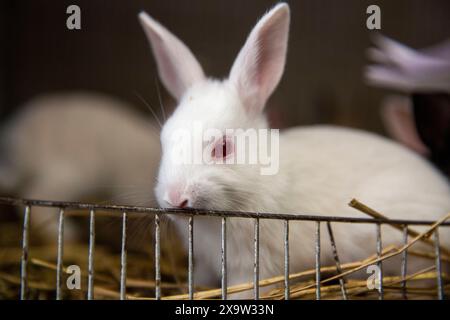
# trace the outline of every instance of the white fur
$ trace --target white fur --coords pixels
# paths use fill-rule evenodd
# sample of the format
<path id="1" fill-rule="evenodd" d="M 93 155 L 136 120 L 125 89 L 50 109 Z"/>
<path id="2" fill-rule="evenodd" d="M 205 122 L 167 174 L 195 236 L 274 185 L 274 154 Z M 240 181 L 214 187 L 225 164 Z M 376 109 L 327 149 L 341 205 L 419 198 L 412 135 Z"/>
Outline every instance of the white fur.
<path id="1" fill-rule="evenodd" d="M 286 57 L 288 35 L 290 18 L 289 7 L 281 5 L 264 16 L 255 26 L 249 36 L 244 46 L 238 55 L 231 69 L 229 80 L 236 85 L 245 108 L 249 108 L 251 112 L 258 113 L 263 109 L 266 101 L 275 89 L 283 74 Z"/>
<path id="2" fill-rule="evenodd" d="M 132 107 L 118 100 L 97 94 L 81 93 L 63 93 L 41 96 L 28 102 L 18 114 L 13 117 L 2 131 L 1 136 L 4 152 L 0 157 L 0 190 L 26 198 L 68 201 L 84 201 L 93 197 L 120 200 L 134 204 L 149 205 L 156 204 L 152 195 L 153 184 L 160 156 L 159 133 L 146 118 L 132 111 Z M 54 241 L 56 237 L 57 214 L 49 209 L 34 208 L 32 221 L 43 234 Z M 74 238 L 76 230 L 66 227 L 66 239 Z"/>
<path id="3" fill-rule="evenodd" d="M 350 199 L 357 198 L 391 218 L 437 219 L 450 210 L 450 190 L 448 182 L 425 160 L 398 144 L 373 134 L 356 130 L 324 126 L 289 129 L 280 136 L 280 172 L 273 176 L 261 176 L 257 167 L 248 165 L 174 165 L 172 150 L 180 146 L 170 136 L 178 129 L 192 130 L 193 121 L 199 121 L 207 128 L 266 128 L 267 122 L 261 111 L 267 99 L 279 81 L 284 66 L 289 18 L 288 4 L 278 4 L 263 17 L 249 36 L 232 69 L 230 78 L 224 81 L 210 80 L 195 83 L 187 89 L 179 100 L 179 106 L 165 125 L 161 135 L 163 151 L 156 194 L 161 207 L 171 207 L 165 196 L 170 188 L 176 186 L 189 200 L 189 206 L 217 209 L 280 213 L 301 213 L 342 216 L 364 216 L 347 206 Z M 218 284 L 220 273 L 220 220 L 213 218 L 197 218 L 194 225 L 195 284 Z M 229 219 L 227 228 L 228 268 L 228 284 L 252 281 L 253 263 L 253 220 Z M 343 263 L 363 258 L 375 252 L 375 225 L 363 225 L 333 224 L 339 253 Z M 261 277 L 281 275 L 283 271 L 283 236 L 282 221 L 261 221 L 260 243 Z M 290 226 L 291 272 L 311 267 L 314 263 L 314 223 L 292 222 Z M 389 227 L 383 227 L 383 240 L 385 244 L 399 242 L 401 233 Z M 176 217 L 175 221 L 187 245 L 187 221 Z M 323 263 L 331 263 L 329 245 L 323 236 Z M 182 74 L 193 67 L 185 64 L 191 59 L 185 59 L 176 70 Z M 441 234 L 442 242 L 449 245 L 449 233 Z M 169 91 L 179 84 L 169 81 L 166 85 Z M 181 57 L 182 53 L 170 55 Z"/>

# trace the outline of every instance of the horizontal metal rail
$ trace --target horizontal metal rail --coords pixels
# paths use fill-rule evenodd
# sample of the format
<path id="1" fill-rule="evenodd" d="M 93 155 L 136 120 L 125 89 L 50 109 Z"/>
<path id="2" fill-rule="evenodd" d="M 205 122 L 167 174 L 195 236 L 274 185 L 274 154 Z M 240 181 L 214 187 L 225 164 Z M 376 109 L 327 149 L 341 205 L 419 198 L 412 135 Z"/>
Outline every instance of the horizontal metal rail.
<path id="1" fill-rule="evenodd" d="M 83 210 L 102 210 L 115 211 L 119 213 L 127 212 L 131 212 L 155 214 L 168 214 L 190 216 L 204 216 L 217 217 L 265 219 L 288 220 L 305 221 L 328 222 L 363 223 L 401 225 L 432 225 L 436 221 L 428 220 L 386 219 L 331 216 L 323 216 L 307 214 L 289 213 L 265 213 L 257 212 L 231 211 L 185 208 L 187 209 L 163 208 L 157 208 L 136 206 L 91 204 L 72 202 L 42 200 L 20 199 L 5 197 L 0 197 L 0 204 L 6 205 L 21 206 L 53 207 L 62 209 Z M 450 226 L 450 221 L 440 224 L 441 228 Z"/>

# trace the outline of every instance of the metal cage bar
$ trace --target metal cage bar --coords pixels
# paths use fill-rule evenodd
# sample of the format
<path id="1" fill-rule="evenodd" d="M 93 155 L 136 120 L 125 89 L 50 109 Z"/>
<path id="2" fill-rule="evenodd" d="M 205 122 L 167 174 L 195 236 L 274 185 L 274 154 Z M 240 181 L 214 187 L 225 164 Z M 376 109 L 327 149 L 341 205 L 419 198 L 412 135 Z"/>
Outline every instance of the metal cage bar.
<path id="1" fill-rule="evenodd" d="M 89 209 L 89 227 L 88 278 L 87 299 L 94 300 L 94 282 L 95 270 L 94 265 L 96 232 L 95 228 L 96 210 L 100 208 L 107 210 L 117 211 L 126 208 L 131 208 L 133 212 L 155 213 L 155 299 L 161 299 L 161 249 L 160 220 L 162 214 L 169 213 L 188 215 L 189 219 L 188 230 L 189 234 L 188 289 L 188 295 L 190 299 L 194 299 L 194 221 L 196 216 L 205 216 L 209 215 L 221 218 L 221 291 L 222 299 L 227 299 L 227 218 L 253 218 L 254 224 L 254 250 L 253 289 L 254 299 L 260 299 L 260 219 L 265 219 L 265 214 L 253 213 L 240 213 L 228 215 L 227 211 L 189 210 L 182 212 L 160 209 L 136 207 L 114 206 L 102 206 L 46 201 L 9 199 L 0 197 L 0 204 L 9 201 L 9 205 L 25 204 L 23 220 L 21 268 L 20 281 L 20 299 L 28 299 L 29 234 L 30 230 L 31 212 L 34 206 L 59 208 L 57 247 L 56 280 L 56 299 L 61 301 L 63 293 L 62 281 L 64 270 L 63 262 L 64 254 L 64 226 L 66 209 Z M 321 222 L 326 222 L 331 244 L 332 256 L 336 265 L 336 272 L 343 273 L 332 228 L 330 222 L 351 223 L 366 223 L 375 224 L 376 230 L 376 255 L 379 260 L 382 256 L 382 225 L 392 224 L 402 231 L 403 237 L 403 245 L 408 245 L 408 238 L 412 231 L 408 228 L 409 224 L 416 225 L 429 225 L 433 223 L 427 221 L 391 220 L 342 218 L 338 217 L 295 215 L 284 219 L 285 215 L 272 214 L 267 219 L 278 219 L 284 221 L 284 299 L 290 299 L 290 272 L 289 227 L 290 221 L 306 221 L 315 222 L 315 293 L 316 299 L 322 299 L 321 276 Z M 122 210 L 122 230 L 120 284 L 120 300 L 126 300 L 127 254 L 127 236 L 128 212 Z M 442 271 L 441 250 L 439 239 L 439 229 L 435 228 L 433 241 L 434 251 L 438 299 L 444 299 L 445 295 Z M 401 291 L 403 298 L 407 300 L 407 273 L 408 251 L 404 250 L 401 254 Z M 383 276 L 383 261 L 377 261 L 378 271 L 377 277 L 379 296 L 380 300 L 384 299 Z M 345 282 L 345 278 L 341 277 L 339 283 L 343 299 L 348 299 Z M 441 228 L 450 226 L 448 222 L 438 224 Z"/>
<path id="2" fill-rule="evenodd" d="M 188 251 L 188 289 L 189 299 L 192 300 L 194 299 L 194 278 L 193 274 L 194 270 L 194 218 L 192 215 L 189 219 L 188 232 L 189 232 L 188 239 L 189 246 Z"/>
<path id="3" fill-rule="evenodd" d="M 338 274 L 342 273 L 342 271 L 340 261 L 337 250 L 337 247 L 335 241 L 334 236 L 330 222 L 327 222 L 327 228 L 330 240 L 332 251 L 333 256 L 336 266 L 336 270 Z M 343 277 L 339 277 L 339 283 L 343 299 L 343 300 L 347 300 L 348 299 L 346 290 L 345 285 L 345 281 Z"/>
<path id="4" fill-rule="evenodd" d="M 225 216 L 223 219 L 222 217 L 221 232 L 221 281 L 222 295 L 222 299 L 225 300 L 227 299 L 227 247 L 226 230 L 226 226 L 227 222 Z"/>
<path id="5" fill-rule="evenodd" d="M 20 296 L 21 300 L 27 299 L 28 291 L 28 269 L 29 247 L 29 230 L 30 224 L 31 206 L 26 206 L 24 211 L 23 228 L 22 245 L 21 268 L 20 282 L 21 286 L 20 291 Z"/>
<path id="6" fill-rule="evenodd" d="M 60 209 L 59 214 L 58 230 L 57 249 L 57 260 L 56 291 L 56 300 L 62 300 L 62 285 L 63 265 L 64 243 L 64 224 L 65 214 L 64 209 Z"/>
<path id="7" fill-rule="evenodd" d="M 121 261 L 120 284 L 120 300 L 126 300 L 126 293 L 127 287 L 126 289 L 127 269 L 127 223 L 128 217 L 126 212 L 123 212 L 122 217 L 122 231 L 121 254 Z"/>
<path id="8" fill-rule="evenodd" d="M 403 299 L 407 300 L 407 280 L 405 279 L 407 275 L 407 263 L 408 255 L 407 250 L 404 250 L 402 254 L 401 261 L 401 273 L 402 281 L 401 285 L 402 289 L 402 295 Z M 403 244 L 407 246 L 408 240 L 408 227 L 405 225 L 403 228 Z"/>
<path id="9" fill-rule="evenodd" d="M 378 288 L 379 294 L 379 299 L 382 300 L 384 299 L 383 277 L 383 269 L 382 261 L 377 262 L 378 270 L 378 276 L 379 290 Z M 381 224 L 377 222 L 376 227 L 376 244 L 377 258 L 380 258 L 382 254 L 382 247 L 381 228 Z"/>
<path id="10" fill-rule="evenodd" d="M 156 216 L 155 214 L 155 299 L 159 300 L 160 298 L 161 300 L 161 280 L 160 259 L 161 255 L 160 238 L 160 217 L 158 213 Z"/>
<path id="11" fill-rule="evenodd" d="M 94 276 L 95 272 L 94 267 L 95 242 L 95 210 L 93 209 L 91 210 L 90 211 L 90 219 L 89 230 L 90 228 L 89 236 L 89 240 L 88 263 L 88 288 L 87 299 L 89 300 L 93 300 L 94 298 Z"/>
<path id="12" fill-rule="evenodd" d="M 289 220 L 285 220 L 284 223 L 284 274 L 285 300 L 289 300 L 290 296 L 289 274 L 290 273 L 289 266 L 290 262 L 289 249 Z"/>
<path id="13" fill-rule="evenodd" d="M 259 235 L 260 229 L 259 220 L 258 218 L 254 220 L 254 299 L 257 300 L 259 299 Z"/>
<path id="14" fill-rule="evenodd" d="M 438 299 L 440 300 L 444 300 L 444 289 L 442 275 L 441 257 L 440 252 L 439 231 L 437 227 L 434 232 L 435 252 L 435 262 L 437 277 L 437 281 Z"/>
<path id="15" fill-rule="evenodd" d="M 53 207 L 69 209 L 90 210 L 106 210 L 122 212 L 134 212 L 158 214 L 170 213 L 171 215 L 192 216 L 201 216 L 235 218 L 257 218 L 264 219 L 298 221 L 345 222 L 352 223 L 373 224 L 377 223 L 395 225 L 432 225 L 437 221 L 427 220 L 393 219 L 388 220 L 379 218 L 362 218 L 338 216 L 326 216 L 292 213 L 261 213 L 238 211 L 208 210 L 187 208 L 183 209 L 169 208 L 158 208 L 134 206 L 112 205 L 105 205 L 69 202 L 55 201 L 20 199 L 4 197 L 0 197 L 0 204 L 23 206 Z M 450 226 L 450 220 L 440 224 L 440 226 Z"/>
<path id="16" fill-rule="evenodd" d="M 320 226 L 320 222 L 316 222 L 315 243 L 315 269 L 316 291 L 316 300 L 320 300 L 321 298 L 321 274 L 320 270 L 321 266 L 320 256 L 321 252 L 320 229 L 321 225 Z"/>

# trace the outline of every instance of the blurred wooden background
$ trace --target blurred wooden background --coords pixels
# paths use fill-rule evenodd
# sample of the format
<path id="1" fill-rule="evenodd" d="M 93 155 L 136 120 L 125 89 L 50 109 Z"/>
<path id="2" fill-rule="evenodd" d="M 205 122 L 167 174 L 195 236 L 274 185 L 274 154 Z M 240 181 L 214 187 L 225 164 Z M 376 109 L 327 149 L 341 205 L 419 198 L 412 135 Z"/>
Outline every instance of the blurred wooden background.
<path id="1" fill-rule="evenodd" d="M 207 73 L 216 77 L 225 77 L 237 53 L 255 22 L 276 1 L 264 0 L 232 0 L 222 1 L 200 0 L 132 0 L 128 1 L 80 0 L 2 0 L 0 6 L 0 35 L 1 39 L 0 64 L 0 121 L 4 120 L 22 103 L 38 94 L 52 91 L 85 89 L 109 93 L 131 102 L 146 113 L 145 106 L 136 96 L 136 91 L 155 106 L 158 102 L 155 80 L 155 64 L 144 35 L 137 20 L 137 13 L 143 9 L 156 18 L 181 38 L 197 56 Z M 426 46 L 450 37 L 450 0 L 393 0 L 374 1 L 354 0 L 338 1 L 316 0 L 291 0 L 292 19 L 287 68 L 281 84 L 269 103 L 268 110 L 276 125 L 285 126 L 316 123 L 334 123 L 383 132 L 379 116 L 379 103 L 385 91 L 367 87 L 363 82 L 362 73 L 366 60 L 364 51 L 369 46 L 371 31 L 366 29 L 366 7 L 371 4 L 380 5 L 382 12 L 382 33 L 415 47 Z M 74 3 L 81 7 L 82 31 L 71 31 L 66 28 L 66 7 Z M 169 106 L 171 100 L 163 89 L 164 100 Z"/>

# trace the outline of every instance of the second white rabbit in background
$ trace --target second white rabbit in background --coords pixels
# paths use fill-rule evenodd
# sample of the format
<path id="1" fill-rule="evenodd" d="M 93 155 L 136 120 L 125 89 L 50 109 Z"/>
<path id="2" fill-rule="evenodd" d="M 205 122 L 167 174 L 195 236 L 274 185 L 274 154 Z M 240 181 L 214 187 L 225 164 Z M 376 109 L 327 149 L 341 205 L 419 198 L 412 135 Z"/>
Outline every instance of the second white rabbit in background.
<path id="1" fill-rule="evenodd" d="M 3 127 L 0 135 L 2 152 L 0 156 L 0 190 L 11 195 L 31 199 L 40 199 L 64 201 L 114 201 L 123 204 L 152 206 L 156 204 L 152 191 L 160 155 L 159 132 L 154 122 L 134 111 L 130 105 L 117 99 L 105 95 L 82 92 L 45 94 L 30 101 Z M 49 242 L 56 242 L 58 214 L 56 210 L 45 208 L 33 207 L 32 226 Z M 65 229 L 65 237 L 68 241 L 78 239 L 78 229 L 72 224 L 68 224 Z"/>

